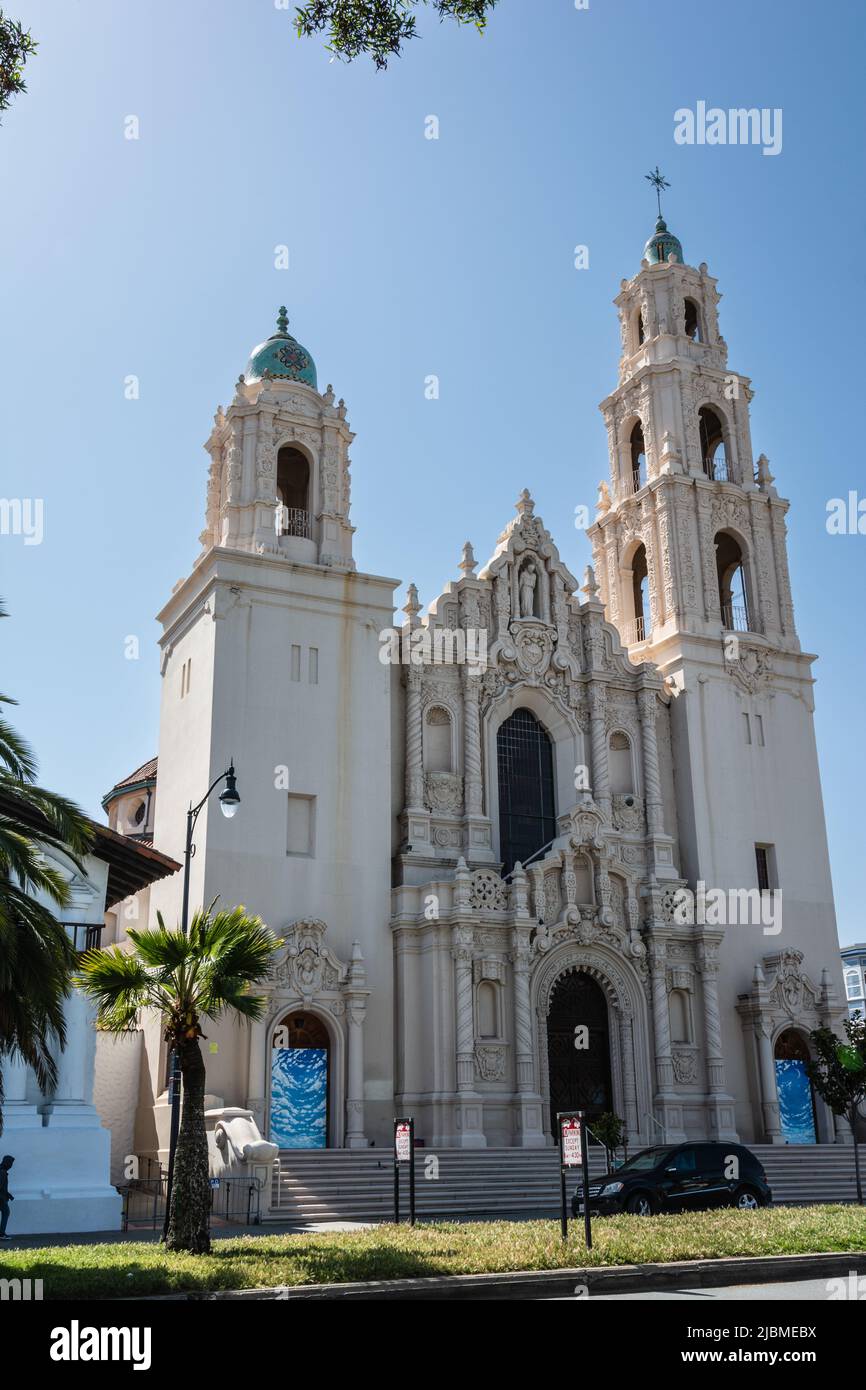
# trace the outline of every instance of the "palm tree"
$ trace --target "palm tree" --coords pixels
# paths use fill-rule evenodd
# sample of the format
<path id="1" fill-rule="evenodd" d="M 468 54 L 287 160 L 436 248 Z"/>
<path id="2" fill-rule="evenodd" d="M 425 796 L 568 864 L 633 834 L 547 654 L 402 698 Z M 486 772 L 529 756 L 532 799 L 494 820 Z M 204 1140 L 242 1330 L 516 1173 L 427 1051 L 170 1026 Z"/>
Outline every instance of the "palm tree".
<path id="1" fill-rule="evenodd" d="M 46 861 L 45 852 L 66 859 L 81 871 L 81 859 L 92 843 L 92 825 L 70 800 L 35 786 L 36 762 L 30 749 L 0 713 L 0 1134 L 2 1130 L 3 1081 L 2 1061 L 17 1056 L 33 1069 L 42 1092 L 50 1092 L 57 1082 L 56 1053 L 66 1045 L 63 1001 L 69 993 L 76 955 L 67 933 L 48 906 L 35 900 L 37 892 L 61 908 L 68 902 L 68 882 L 58 867 Z M 9 697 L 0 695 L 0 706 L 17 703 Z"/>
<path id="2" fill-rule="evenodd" d="M 202 1018 L 216 1019 L 226 1013 L 253 1020 L 262 1016 L 265 998 L 249 993 L 250 987 L 267 978 L 272 954 L 282 943 L 255 917 L 247 916 L 243 907 L 214 913 L 214 906 L 194 913 L 188 934 L 167 928 L 160 913 L 156 930 L 128 930 L 134 949 L 127 953 L 118 948 L 88 951 L 82 958 L 78 983 L 97 1006 L 97 1028 L 120 1034 L 136 1027 L 141 1009 L 154 1008 L 161 1014 L 165 1040 L 179 1055 L 183 1096 L 182 1115 L 175 1158 L 166 1243 L 168 1249 L 202 1253 L 210 1252 L 208 1225 L 210 1202 L 208 1150 L 204 1115 L 205 1065 L 199 1042 L 205 1036 L 199 1023 Z"/>

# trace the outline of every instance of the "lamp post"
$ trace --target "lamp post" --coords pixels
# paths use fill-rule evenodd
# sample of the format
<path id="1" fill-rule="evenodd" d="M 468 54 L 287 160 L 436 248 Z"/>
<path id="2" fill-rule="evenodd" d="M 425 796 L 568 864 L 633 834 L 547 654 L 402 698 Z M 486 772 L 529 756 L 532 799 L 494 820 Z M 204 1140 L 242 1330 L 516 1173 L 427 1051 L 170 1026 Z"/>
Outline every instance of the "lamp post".
<path id="1" fill-rule="evenodd" d="M 228 769 L 216 778 L 198 804 L 188 808 L 184 862 L 184 875 L 181 920 L 181 930 L 185 936 L 188 931 L 188 920 L 190 877 L 190 864 L 195 852 L 193 837 L 195 825 L 200 812 L 219 783 L 225 780 L 225 788 L 219 795 L 220 809 L 226 818 L 230 819 L 235 815 L 240 803 L 234 767 L 232 759 Z M 169 1152 L 163 1239 L 167 1236 L 168 1229 L 175 1157 L 180 1121 L 180 1060 L 177 1051 L 172 1050 L 169 1097 L 171 1111 Z"/>

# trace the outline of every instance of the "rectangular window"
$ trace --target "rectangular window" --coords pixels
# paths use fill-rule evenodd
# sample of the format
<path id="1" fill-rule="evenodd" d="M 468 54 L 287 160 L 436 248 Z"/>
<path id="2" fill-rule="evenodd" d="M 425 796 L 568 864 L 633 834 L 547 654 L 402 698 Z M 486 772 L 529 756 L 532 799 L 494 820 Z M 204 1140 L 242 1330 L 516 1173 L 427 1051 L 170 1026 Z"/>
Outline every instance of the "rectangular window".
<path id="1" fill-rule="evenodd" d="M 861 973 L 858 967 L 847 967 L 844 972 L 847 1000 L 861 999 L 863 996 L 863 985 Z"/>
<path id="2" fill-rule="evenodd" d="M 750 745 L 752 741 L 751 734 L 750 715 L 744 712 L 743 715 L 745 731 L 745 742 Z"/>
<path id="3" fill-rule="evenodd" d="M 191 672 L 191 658 L 182 664 L 181 677 L 181 700 L 189 692 Z"/>
<path id="4" fill-rule="evenodd" d="M 309 652 L 308 679 L 310 684 L 318 684 L 318 649 L 315 647 L 310 647 Z"/>
<path id="5" fill-rule="evenodd" d="M 774 845 L 755 845 L 755 850 L 758 886 L 761 892 L 778 888 Z"/>
<path id="6" fill-rule="evenodd" d="M 300 681 L 301 653 L 301 649 L 300 645 L 291 645 L 291 679 L 294 683 Z"/>
<path id="7" fill-rule="evenodd" d="M 287 854 L 304 857 L 314 857 L 315 847 L 315 797 L 304 794 L 288 793 Z"/>
<path id="8" fill-rule="evenodd" d="M 765 746 L 763 723 L 763 719 L 761 715 L 756 715 L 757 737 L 758 745 L 762 747 Z"/>

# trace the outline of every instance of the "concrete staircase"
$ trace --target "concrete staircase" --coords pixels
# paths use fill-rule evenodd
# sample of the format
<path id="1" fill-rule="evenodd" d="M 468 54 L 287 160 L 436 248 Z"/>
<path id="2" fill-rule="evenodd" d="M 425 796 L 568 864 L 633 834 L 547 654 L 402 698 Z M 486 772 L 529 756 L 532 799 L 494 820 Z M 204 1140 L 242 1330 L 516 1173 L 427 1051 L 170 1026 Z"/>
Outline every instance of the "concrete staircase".
<path id="1" fill-rule="evenodd" d="M 498 1215 L 507 1216 L 554 1215 L 559 1209 L 559 1158 L 555 1149 L 525 1150 L 509 1148 L 477 1150 L 416 1150 L 416 1215 L 426 1220 Z M 274 1179 L 271 1210 L 265 1219 L 305 1223 L 328 1221 L 393 1221 L 393 1164 L 390 1150 L 334 1150 L 282 1151 Z M 830 1146 L 784 1146 L 752 1145 L 752 1150 L 764 1165 L 776 1203 L 855 1201 L 853 1148 Z M 605 1169 L 601 1150 L 590 1147 L 590 1171 L 594 1176 Z M 401 1214 L 408 1216 L 408 1171 L 401 1172 Z M 424 1176 L 432 1159 L 438 1164 L 438 1178 Z M 569 1197 L 578 1179 L 574 1173 L 566 1179 Z M 861 1155 L 866 1174 L 866 1151 Z"/>

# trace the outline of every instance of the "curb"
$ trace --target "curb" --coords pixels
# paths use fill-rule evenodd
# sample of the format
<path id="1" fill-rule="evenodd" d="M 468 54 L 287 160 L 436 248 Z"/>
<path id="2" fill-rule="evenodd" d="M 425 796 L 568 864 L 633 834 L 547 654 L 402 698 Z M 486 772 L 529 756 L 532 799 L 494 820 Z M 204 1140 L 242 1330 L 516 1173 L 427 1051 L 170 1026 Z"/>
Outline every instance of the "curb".
<path id="1" fill-rule="evenodd" d="M 866 1250 L 785 1256 L 731 1257 L 656 1264 L 561 1269 L 473 1275 L 459 1275 L 335 1284 L 322 1284 L 161 1296 L 137 1301 L 267 1301 L 356 1299 L 365 1300 L 424 1300 L 463 1299 L 496 1300 L 552 1298 L 573 1295 L 577 1285 L 582 1285 L 590 1295 L 597 1294 L 773 1282 L 796 1279 L 844 1277 L 850 1272 L 866 1274 Z"/>

